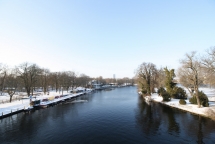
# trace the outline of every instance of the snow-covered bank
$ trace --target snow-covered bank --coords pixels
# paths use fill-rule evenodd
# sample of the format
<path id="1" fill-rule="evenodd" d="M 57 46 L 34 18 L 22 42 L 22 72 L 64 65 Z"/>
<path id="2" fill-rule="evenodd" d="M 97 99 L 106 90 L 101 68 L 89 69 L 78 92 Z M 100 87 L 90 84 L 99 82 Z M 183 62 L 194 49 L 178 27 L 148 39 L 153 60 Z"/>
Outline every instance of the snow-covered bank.
<path id="1" fill-rule="evenodd" d="M 11 115 L 17 112 L 19 112 L 23 110 L 30 109 L 32 108 L 32 105 L 30 105 L 30 98 L 27 96 L 27 93 L 15 93 L 17 94 L 12 97 L 14 98 L 12 102 L 10 104 L 9 99 L 9 95 L 5 93 L 4 95 L 0 96 L 0 117 L 4 117 L 7 115 Z M 69 99 L 79 96 L 86 93 L 90 93 L 94 90 L 92 89 L 87 89 L 80 87 L 79 87 L 72 91 L 64 91 L 62 92 L 50 91 L 46 94 L 42 93 L 44 92 L 40 92 L 34 93 L 34 96 L 30 97 L 32 98 L 31 100 L 33 101 L 37 100 L 41 100 L 47 99 L 49 104 L 55 103 L 58 101 Z M 55 99 L 56 96 L 61 98 Z M 63 97 L 60 97 L 61 96 Z"/>
<path id="2" fill-rule="evenodd" d="M 21 97 L 15 101 L 12 101 L 10 104 L 9 102 L 5 103 L 1 103 L 0 106 L 0 115 L 4 115 L 9 114 L 9 113 L 18 111 L 22 109 L 28 109 L 30 106 L 31 108 L 30 103 L 30 99 L 28 98 L 25 99 L 21 99 Z M 43 99 L 59 95 L 61 95 L 61 94 L 54 92 L 50 92 L 49 95 L 41 93 L 42 94 L 33 97 L 32 100 L 38 99 L 36 100 Z M 5 101 L 9 99 L 9 96 L 7 95 L 3 96 L 0 96 L 1 98 L 0 100 Z M 13 96 L 16 97 L 20 97 L 17 95 Z M 64 92 L 64 94 L 69 94 L 66 92 Z"/>
<path id="3" fill-rule="evenodd" d="M 28 109 L 26 108 L 30 107 L 29 102 L 29 100 L 25 99 L 23 100 L 17 101 L 10 103 L 0 104 L 0 115 L 5 115 L 10 113 L 13 112 L 23 109 Z"/>
<path id="4" fill-rule="evenodd" d="M 209 107 L 204 107 L 198 108 L 197 105 L 191 104 L 190 104 L 189 100 L 185 100 L 187 104 L 185 105 L 183 105 L 179 104 L 179 99 L 171 99 L 171 101 L 167 102 L 163 102 L 163 98 L 157 94 L 155 93 L 156 94 L 152 94 L 151 98 L 153 101 L 161 103 L 171 107 L 176 108 L 190 112 L 195 114 L 200 115 L 211 118 L 211 119 L 215 120 L 215 102 L 209 102 Z"/>

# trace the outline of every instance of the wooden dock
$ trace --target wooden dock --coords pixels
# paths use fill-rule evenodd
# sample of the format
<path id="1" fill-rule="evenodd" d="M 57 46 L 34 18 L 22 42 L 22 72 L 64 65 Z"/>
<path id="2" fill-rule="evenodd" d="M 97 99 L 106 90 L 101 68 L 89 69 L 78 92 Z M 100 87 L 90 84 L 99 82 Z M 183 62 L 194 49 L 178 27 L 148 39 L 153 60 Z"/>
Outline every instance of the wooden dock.
<path id="1" fill-rule="evenodd" d="M 55 98 L 51 100 L 49 100 L 45 103 L 49 106 L 52 106 L 58 104 L 72 99 L 80 96 L 86 94 L 85 92 L 80 92 L 82 93 L 68 94 L 64 95 L 60 95 L 59 98 Z M 28 112 L 34 109 L 36 109 L 32 106 L 33 107 L 29 107 L 22 105 L 24 106 L 20 106 L 16 108 L 8 109 L 3 112 L 0 113 L 0 119 L 17 114 L 23 112 Z"/>

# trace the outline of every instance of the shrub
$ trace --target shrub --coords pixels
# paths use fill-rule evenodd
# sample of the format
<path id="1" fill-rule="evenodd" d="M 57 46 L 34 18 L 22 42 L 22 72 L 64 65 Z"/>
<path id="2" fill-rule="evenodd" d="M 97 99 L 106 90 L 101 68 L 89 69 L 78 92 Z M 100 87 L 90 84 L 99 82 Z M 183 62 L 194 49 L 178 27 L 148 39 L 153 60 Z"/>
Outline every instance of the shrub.
<path id="1" fill-rule="evenodd" d="M 186 105 L 186 101 L 184 99 L 180 99 L 179 102 L 181 105 Z"/>
<path id="2" fill-rule="evenodd" d="M 162 87 L 160 87 L 157 92 L 161 97 L 162 93 L 166 92 L 166 90 Z"/>
<path id="3" fill-rule="evenodd" d="M 173 91 L 172 98 L 179 99 L 187 99 L 187 95 L 185 90 L 183 88 L 179 87 L 174 87 Z"/>
<path id="4" fill-rule="evenodd" d="M 208 101 L 209 103 L 208 97 L 203 93 L 205 92 L 199 91 L 198 95 L 199 93 L 200 104 L 205 107 L 208 107 L 209 105 Z M 189 100 L 191 104 L 197 104 L 197 101 L 195 93 L 194 96 L 191 98 Z"/>
<path id="5" fill-rule="evenodd" d="M 201 105 L 205 107 L 209 107 L 209 103 L 207 101 L 203 101 L 202 100 Z"/>
<path id="6" fill-rule="evenodd" d="M 142 88 L 142 92 L 141 90 L 143 96 L 146 96 L 147 92 L 147 90 L 143 89 Z"/>
<path id="7" fill-rule="evenodd" d="M 195 96 L 193 96 L 193 97 L 189 99 L 189 102 L 192 104 L 197 104 L 197 100 Z"/>
<path id="8" fill-rule="evenodd" d="M 170 94 L 166 92 L 162 92 L 161 95 L 163 97 L 163 101 L 170 101 L 171 99 L 171 98 Z"/>

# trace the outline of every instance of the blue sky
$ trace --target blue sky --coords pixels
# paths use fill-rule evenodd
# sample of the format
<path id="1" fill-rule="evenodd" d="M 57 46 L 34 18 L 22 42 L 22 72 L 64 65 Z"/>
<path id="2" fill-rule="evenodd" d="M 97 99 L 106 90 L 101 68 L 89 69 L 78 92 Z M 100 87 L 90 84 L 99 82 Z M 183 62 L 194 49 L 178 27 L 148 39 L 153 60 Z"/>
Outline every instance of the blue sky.
<path id="1" fill-rule="evenodd" d="M 92 77 L 96 77 L 100 76 L 107 77 L 113 77 L 114 73 L 117 78 L 128 77 L 133 77 L 135 69 L 143 62 L 150 62 L 155 64 L 159 68 L 162 66 L 177 69 L 180 65 L 179 60 L 183 58 L 185 54 L 193 51 L 197 51 L 202 54 L 208 49 L 215 45 L 215 0 L 209 0 L 144 0 L 82 0 L 9 0 L 0 0 L 0 62 L 12 66 L 27 62 L 35 63 L 44 68 L 48 68 L 52 71 L 62 71 L 71 70 L 80 73 L 84 73 Z"/>

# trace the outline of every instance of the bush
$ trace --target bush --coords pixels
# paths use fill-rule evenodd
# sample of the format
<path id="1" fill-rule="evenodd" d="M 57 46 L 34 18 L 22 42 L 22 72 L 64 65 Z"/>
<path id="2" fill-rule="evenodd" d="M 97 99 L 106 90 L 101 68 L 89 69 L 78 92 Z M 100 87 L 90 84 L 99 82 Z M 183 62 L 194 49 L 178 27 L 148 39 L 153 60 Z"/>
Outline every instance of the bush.
<path id="1" fill-rule="evenodd" d="M 182 105 L 186 105 L 186 101 L 184 99 L 180 99 L 179 103 Z"/>
<path id="2" fill-rule="evenodd" d="M 209 107 L 209 103 L 207 101 L 203 101 L 202 100 L 201 105 L 205 107 Z"/>
<path id="3" fill-rule="evenodd" d="M 189 102 L 192 104 L 197 104 L 197 100 L 195 96 L 193 96 L 193 97 L 189 99 Z"/>
<path id="4" fill-rule="evenodd" d="M 147 90 L 143 89 L 140 91 L 142 92 L 142 96 L 146 96 L 147 94 Z"/>
<path id="5" fill-rule="evenodd" d="M 167 91 L 162 87 L 160 87 L 157 91 L 157 92 L 159 95 L 159 96 L 163 95 L 161 94 Z"/>
<path id="6" fill-rule="evenodd" d="M 162 87 L 160 87 L 157 92 L 159 95 L 160 96 L 164 97 L 163 98 L 163 101 L 170 101 L 171 99 L 171 97 L 169 93 Z"/>
<path id="7" fill-rule="evenodd" d="M 173 91 L 172 98 L 179 99 L 187 99 L 187 95 L 185 90 L 183 88 L 179 87 L 174 87 Z"/>
<path id="8" fill-rule="evenodd" d="M 166 92 L 162 92 L 161 95 L 163 97 L 163 101 L 170 101 L 171 99 L 171 98 L 170 94 Z"/>
<path id="9" fill-rule="evenodd" d="M 208 101 L 209 103 L 208 97 L 203 93 L 205 92 L 199 91 L 198 95 L 199 93 L 200 104 L 205 107 L 208 107 L 209 105 Z M 193 97 L 189 99 L 189 102 L 192 104 L 197 104 L 197 101 L 195 93 Z"/>

